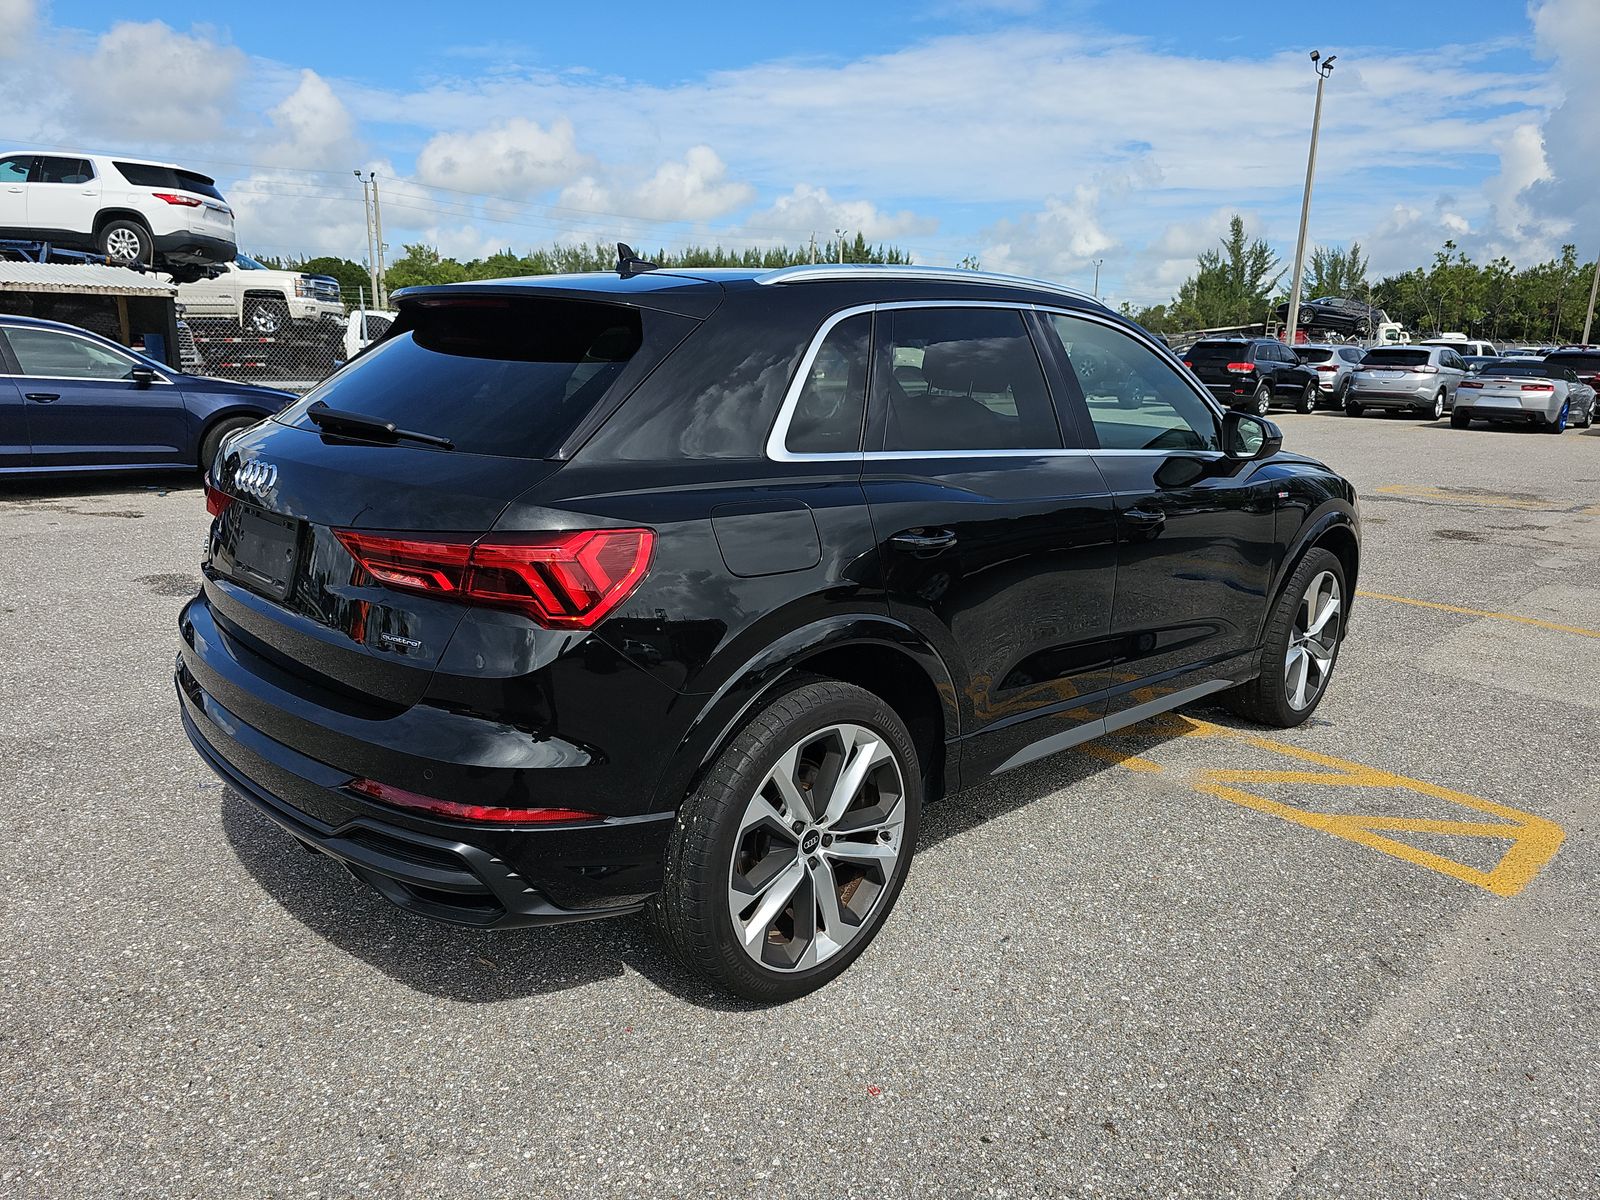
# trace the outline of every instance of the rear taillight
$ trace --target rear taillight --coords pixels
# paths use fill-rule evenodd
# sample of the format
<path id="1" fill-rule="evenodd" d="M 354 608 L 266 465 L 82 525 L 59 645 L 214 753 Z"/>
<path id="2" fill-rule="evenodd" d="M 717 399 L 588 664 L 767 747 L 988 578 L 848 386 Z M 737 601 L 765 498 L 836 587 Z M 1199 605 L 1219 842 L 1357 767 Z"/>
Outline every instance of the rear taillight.
<path id="1" fill-rule="evenodd" d="M 1332 373 L 1337 371 L 1337 366 L 1331 365 L 1320 365 L 1316 367 L 1317 371 L 1325 373 Z"/>
<path id="2" fill-rule="evenodd" d="M 1411 373 L 1432 374 L 1436 374 L 1440 371 L 1437 366 L 1430 364 L 1423 364 L 1410 367 Z"/>
<path id="3" fill-rule="evenodd" d="M 205 504 L 208 514 L 214 518 L 221 517 L 234 501 L 233 497 L 215 486 L 208 478 L 204 483 Z"/>
<path id="4" fill-rule="evenodd" d="M 1255 369 L 1252 363 L 1233 362 L 1226 364 L 1225 370 L 1232 373 L 1249 373 Z"/>
<path id="5" fill-rule="evenodd" d="M 1553 384 L 1521 384 L 1521 392 L 1530 392 L 1541 393 L 1552 392 L 1555 390 Z"/>
<path id="6" fill-rule="evenodd" d="M 1464 381 L 1459 384 L 1459 388 L 1464 389 L 1482 389 L 1484 384 L 1477 381 Z"/>
<path id="7" fill-rule="evenodd" d="M 160 192 L 154 192 L 154 196 L 170 205 L 190 207 L 198 207 L 202 206 L 202 201 L 196 198 L 179 194 Z"/>
<path id="8" fill-rule="evenodd" d="M 653 533 L 645 528 L 558 533 L 490 535 L 477 542 L 336 530 L 339 541 L 373 578 L 384 585 L 448 600 L 507 608 L 523 612 L 545 628 L 591 630 L 632 593 L 647 573 L 653 547 Z"/>
<path id="9" fill-rule="evenodd" d="M 560 808 L 516 808 L 467 804 L 430 797 L 361 777 L 347 785 L 350 791 L 393 806 L 461 820 L 527 824 L 546 824 L 603 819 L 601 815 L 592 812 Z"/>

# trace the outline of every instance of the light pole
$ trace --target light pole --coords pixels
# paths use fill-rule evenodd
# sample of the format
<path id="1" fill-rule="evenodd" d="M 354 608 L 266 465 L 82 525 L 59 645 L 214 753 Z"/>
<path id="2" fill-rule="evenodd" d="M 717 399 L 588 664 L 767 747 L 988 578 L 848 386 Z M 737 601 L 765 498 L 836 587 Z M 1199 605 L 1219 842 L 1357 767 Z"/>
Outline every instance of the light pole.
<path id="1" fill-rule="evenodd" d="M 1098 282 L 1101 268 L 1105 259 L 1095 259 L 1093 263 L 1095 270 L 1094 275 L 1093 294 L 1094 298 L 1098 299 Z"/>
<path id="2" fill-rule="evenodd" d="M 1331 73 L 1337 56 L 1333 55 L 1322 61 L 1319 51 L 1312 50 L 1309 57 L 1318 76 L 1313 122 L 1295 258 L 1294 263 L 1285 339 L 1292 347 L 1295 343 L 1300 304 L 1306 237 L 1313 183 L 1324 84 Z"/>
<path id="3" fill-rule="evenodd" d="M 1590 332 L 1596 305 L 1597 295 L 1600 295 L 1600 257 L 1598 255 L 1591 285 L 1582 338 L 1582 343 L 1586 348 L 1589 344 Z"/>
<path id="4" fill-rule="evenodd" d="M 383 307 L 378 299 L 378 276 L 377 255 L 374 250 L 372 201 L 369 181 L 363 177 L 360 170 L 356 169 L 353 173 L 363 187 L 364 216 L 366 225 L 367 247 L 372 303 L 379 308 Z"/>
<path id="5" fill-rule="evenodd" d="M 839 249 L 839 261 L 842 263 L 848 262 L 845 242 L 846 230 L 837 227 L 834 231 L 838 239 Z"/>

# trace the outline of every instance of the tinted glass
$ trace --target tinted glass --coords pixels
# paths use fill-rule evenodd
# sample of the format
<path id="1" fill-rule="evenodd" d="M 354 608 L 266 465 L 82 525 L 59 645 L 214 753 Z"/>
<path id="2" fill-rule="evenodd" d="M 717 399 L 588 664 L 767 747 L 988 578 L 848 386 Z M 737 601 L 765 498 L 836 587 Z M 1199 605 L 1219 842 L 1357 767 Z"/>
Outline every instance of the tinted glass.
<path id="1" fill-rule="evenodd" d="M 34 155 L 23 155 L 0 159 L 0 184 L 7 184 L 14 185 L 24 183 L 29 175 Z"/>
<path id="2" fill-rule="evenodd" d="M 1544 361 L 1552 365 L 1556 365 L 1570 369 L 1581 375 L 1593 374 L 1600 371 L 1600 352 L 1581 352 L 1558 351 L 1546 357 Z"/>
<path id="3" fill-rule="evenodd" d="M 1334 351 L 1323 349 L 1300 349 L 1295 352 L 1300 362 L 1305 363 L 1321 363 L 1330 361 L 1334 356 Z"/>
<path id="4" fill-rule="evenodd" d="M 334 376 L 279 416 L 284 423 L 315 429 L 304 412 L 314 402 L 391 421 L 399 428 L 450 438 L 457 450 L 469 453 L 529 458 L 547 457 L 608 392 L 642 342 L 639 310 L 615 305 L 572 301 L 474 298 L 470 301 L 416 309 L 403 318 L 409 327 Z"/>
<path id="5" fill-rule="evenodd" d="M 24 375 L 107 380 L 125 379 L 135 362 L 111 349 L 78 337 L 52 330 L 11 326 L 4 331 Z"/>
<path id="6" fill-rule="evenodd" d="M 39 159 L 36 182 L 59 184 L 80 184 L 89 182 L 93 177 L 93 169 L 88 161 L 81 159 L 44 156 Z"/>
<path id="7" fill-rule="evenodd" d="M 1361 361 L 1365 353 L 1362 349 L 1355 347 L 1344 347 L 1339 350 L 1340 357 L 1351 363 L 1357 363 Z"/>
<path id="8" fill-rule="evenodd" d="M 887 358 L 889 376 L 876 391 L 885 399 L 885 451 L 1020 449 L 1058 448 L 1061 440 L 1042 369 L 1020 312 L 1008 309 L 933 308 L 888 311 L 882 317 L 889 328 Z"/>
<path id="9" fill-rule="evenodd" d="M 858 314 L 842 321 L 830 330 L 812 361 L 788 429 L 785 446 L 793 453 L 849 453 L 859 451 L 864 412 L 871 326 L 871 314 Z"/>
<path id="10" fill-rule="evenodd" d="M 1184 356 L 1197 367 L 1206 366 L 1223 366 L 1228 363 L 1243 360 L 1248 354 L 1248 348 L 1243 342 L 1203 342 L 1195 344 Z"/>
<path id="11" fill-rule="evenodd" d="M 1385 347 L 1370 349 L 1363 360 L 1363 365 L 1396 367 L 1425 365 L 1431 361 L 1430 352 L 1424 349 L 1390 348 Z"/>
<path id="12" fill-rule="evenodd" d="M 1487 377 L 1501 376 L 1539 378 L 1560 378 L 1564 373 L 1558 368 L 1549 367 L 1543 361 L 1536 361 L 1524 364 L 1499 361 L 1484 366 L 1479 372 L 1480 376 Z"/>
<path id="13" fill-rule="evenodd" d="M 1089 320 L 1052 313 L 1049 324 L 1059 338 L 1084 399 L 1100 446 L 1106 449 L 1204 450 L 1218 448 L 1217 424 L 1211 409 L 1167 362 L 1150 349 L 1117 330 Z"/>
<path id="14" fill-rule="evenodd" d="M 116 169 L 129 183 L 137 187 L 190 192 L 220 200 L 222 196 L 208 177 L 181 169 L 143 164 L 115 162 Z"/>

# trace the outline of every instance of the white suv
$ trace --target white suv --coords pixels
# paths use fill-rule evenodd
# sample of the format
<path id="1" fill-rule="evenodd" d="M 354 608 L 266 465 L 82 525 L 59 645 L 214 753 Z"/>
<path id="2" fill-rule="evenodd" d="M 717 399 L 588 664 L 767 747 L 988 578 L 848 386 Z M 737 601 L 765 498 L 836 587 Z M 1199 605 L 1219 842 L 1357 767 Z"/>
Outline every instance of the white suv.
<path id="1" fill-rule="evenodd" d="M 112 264 L 160 266 L 180 281 L 201 277 L 212 264 L 231 262 L 236 253 L 233 213 L 210 177 L 172 164 L 91 154 L 0 151 L 0 237 L 38 241 L 103 253 Z"/>

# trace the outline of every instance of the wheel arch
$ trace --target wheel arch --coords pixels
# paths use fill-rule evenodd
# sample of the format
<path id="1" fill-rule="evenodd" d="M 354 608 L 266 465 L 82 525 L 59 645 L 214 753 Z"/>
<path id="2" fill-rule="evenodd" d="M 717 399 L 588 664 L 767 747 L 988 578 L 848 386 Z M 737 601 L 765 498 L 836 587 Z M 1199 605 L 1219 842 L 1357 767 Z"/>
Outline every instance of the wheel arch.
<path id="1" fill-rule="evenodd" d="M 270 417 L 270 413 L 254 407 L 238 404 L 212 410 L 200 415 L 199 424 L 194 443 L 194 453 L 199 471 L 206 472 L 211 464 L 201 461 L 206 440 L 219 425 L 230 420 L 241 419 L 255 423 Z"/>
<path id="2" fill-rule="evenodd" d="M 885 700 L 904 719 L 919 753 L 925 798 L 933 799 L 955 788 L 947 773 L 946 742 L 959 733 L 959 715 L 953 678 L 939 654 L 910 627 L 880 615 L 839 616 L 793 631 L 741 666 L 713 694 L 705 695 L 682 740 L 681 749 L 659 780 L 652 809 L 659 812 L 677 807 L 739 729 L 772 699 L 806 679 L 827 678 L 857 685 Z"/>
<path id="3" fill-rule="evenodd" d="M 91 234 L 97 239 L 107 224 L 120 220 L 127 220 L 139 225 L 153 238 L 154 236 L 148 218 L 137 210 L 128 208 L 105 208 L 96 213 Z"/>
<path id="4" fill-rule="evenodd" d="M 1284 556 L 1272 588 L 1270 603 L 1264 608 L 1263 629 L 1289 580 L 1308 551 L 1313 548 L 1326 549 L 1338 559 L 1344 572 L 1346 585 L 1345 612 L 1347 621 L 1357 584 L 1360 562 L 1359 527 L 1354 509 L 1338 501 L 1331 501 L 1304 523 Z"/>

